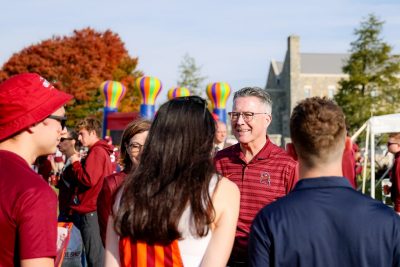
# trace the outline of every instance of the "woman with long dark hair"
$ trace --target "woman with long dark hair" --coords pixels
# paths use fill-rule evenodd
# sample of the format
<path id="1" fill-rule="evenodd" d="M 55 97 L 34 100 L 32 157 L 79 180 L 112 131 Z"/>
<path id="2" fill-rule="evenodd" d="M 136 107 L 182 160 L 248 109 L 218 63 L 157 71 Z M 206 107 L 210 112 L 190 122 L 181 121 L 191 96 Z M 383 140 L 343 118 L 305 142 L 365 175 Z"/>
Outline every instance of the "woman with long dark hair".
<path id="1" fill-rule="evenodd" d="M 98 197 L 97 206 L 98 216 L 101 236 L 104 246 L 105 244 L 105 240 L 108 218 L 111 211 L 112 201 L 114 194 L 123 182 L 127 174 L 131 172 L 137 165 L 140 158 L 141 152 L 150 128 L 151 122 L 143 119 L 138 119 L 133 121 L 127 125 L 122 135 L 120 147 L 120 157 L 119 159 L 123 169 L 121 172 L 115 173 L 104 178 L 103 185 Z"/>
<path id="2" fill-rule="evenodd" d="M 212 146 L 215 133 L 215 122 L 207 107 L 206 101 L 199 97 L 193 96 L 173 99 L 161 106 L 151 126 L 138 167 L 127 179 L 117 196 L 115 206 L 115 217 L 109 220 L 106 245 L 106 266 L 226 266 L 233 244 L 239 209 L 239 191 L 236 185 L 227 179 L 216 175 L 212 158 Z"/>

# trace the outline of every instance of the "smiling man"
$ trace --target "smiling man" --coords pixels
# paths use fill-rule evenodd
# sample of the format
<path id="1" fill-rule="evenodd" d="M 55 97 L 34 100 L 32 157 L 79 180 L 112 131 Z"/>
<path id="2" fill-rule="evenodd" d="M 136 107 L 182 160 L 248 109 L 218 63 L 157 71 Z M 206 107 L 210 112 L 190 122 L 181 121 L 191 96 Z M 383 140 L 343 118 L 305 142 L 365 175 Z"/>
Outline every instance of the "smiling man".
<path id="1" fill-rule="evenodd" d="M 236 92 L 233 101 L 233 111 L 229 113 L 231 119 L 232 131 L 239 143 L 218 152 L 215 158 L 216 168 L 219 173 L 235 182 L 241 191 L 241 201 L 239 218 L 233 250 L 228 266 L 247 266 L 248 262 L 247 248 L 248 238 L 252 221 L 260 209 L 288 193 L 293 187 L 298 177 L 296 163 L 285 151 L 272 143 L 267 136 L 267 129 L 271 122 L 272 101 L 268 93 L 263 89 L 256 87 L 246 87 Z"/>
<path id="2" fill-rule="evenodd" d="M 73 97 L 56 89 L 47 81 L 35 73 L 26 73 L 13 76 L 0 85 L 0 222 L 0 266 L 16 266 L 33 267 L 38 266 L 45 267 L 54 266 L 54 259 L 56 255 L 57 225 L 57 198 L 55 193 L 41 177 L 32 170 L 31 166 L 38 156 L 46 155 L 54 153 L 62 135 L 66 132 L 65 127 L 66 118 L 64 106 Z"/>

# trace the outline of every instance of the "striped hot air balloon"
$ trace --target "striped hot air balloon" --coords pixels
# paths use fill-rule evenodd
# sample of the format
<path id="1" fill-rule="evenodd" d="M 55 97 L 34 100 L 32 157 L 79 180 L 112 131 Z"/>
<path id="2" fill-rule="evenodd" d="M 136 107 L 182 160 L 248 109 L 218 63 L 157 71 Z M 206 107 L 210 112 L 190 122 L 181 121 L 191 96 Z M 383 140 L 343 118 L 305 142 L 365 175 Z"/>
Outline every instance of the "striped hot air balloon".
<path id="1" fill-rule="evenodd" d="M 125 95 L 127 91 L 125 86 L 121 83 L 116 81 L 112 81 L 108 80 L 108 81 L 103 82 L 100 86 L 99 90 L 104 99 L 103 125 L 103 130 L 102 134 L 104 138 L 107 134 L 107 118 L 108 114 L 113 112 L 117 112 L 117 109 L 120 102 Z"/>
<path id="2" fill-rule="evenodd" d="M 170 100 L 175 98 L 178 97 L 190 96 L 190 92 L 188 88 L 184 87 L 174 87 L 170 89 L 169 88 L 168 95 L 168 99 Z"/>
<path id="3" fill-rule="evenodd" d="M 105 100 L 104 103 L 104 107 L 107 107 L 113 109 L 117 109 L 118 106 L 120 102 L 125 95 L 127 90 L 125 86 L 121 83 L 116 81 L 106 81 L 102 83 L 100 87 L 100 91 L 102 95 Z"/>
<path id="4" fill-rule="evenodd" d="M 144 76 L 145 77 L 138 78 L 136 81 L 136 85 L 139 90 L 140 90 L 142 97 L 142 103 L 140 107 L 140 112 L 141 116 L 148 119 L 152 119 L 155 113 L 155 101 L 162 89 L 162 85 L 159 79 L 158 79 L 154 77 Z"/>
<path id="5" fill-rule="evenodd" d="M 213 113 L 217 115 L 220 121 L 226 123 L 226 103 L 231 91 L 230 87 L 227 83 L 223 82 L 214 82 L 216 83 L 212 83 L 208 84 L 206 90 L 208 98 L 211 100 L 213 107 Z"/>

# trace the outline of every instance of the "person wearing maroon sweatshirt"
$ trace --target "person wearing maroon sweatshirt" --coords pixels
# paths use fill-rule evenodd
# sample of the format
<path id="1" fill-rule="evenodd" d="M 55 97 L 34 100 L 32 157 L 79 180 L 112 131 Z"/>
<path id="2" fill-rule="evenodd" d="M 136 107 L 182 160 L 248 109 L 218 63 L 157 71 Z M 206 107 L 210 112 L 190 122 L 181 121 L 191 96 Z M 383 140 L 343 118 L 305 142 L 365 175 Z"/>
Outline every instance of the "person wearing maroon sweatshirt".
<path id="1" fill-rule="evenodd" d="M 387 145 L 388 147 L 388 151 L 393 154 L 394 154 L 394 162 L 391 170 L 390 171 L 390 178 L 392 183 L 391 190 L 391 198 L 393 202 L 394 209 L 399 215 L 400 213 L 400 132 L 396 132 L 398 133 L 393 133 L 389 134 L 389 137 Z"/>
<path id="2" fill-rule="evenodd" d="M 78 136 L 78 140 L 85 146 L 89 148 L 87 156 L 82 160 L 78 154 L 71 156 L 72 167 L 75 178 L 78 185 L 73 201 L 75 205 L 71 206 L 74 216 L 74 224 L 78 227 L 81 232 L 85 250 L 88 266 L 94 266 L 99 267 L 103 266 L 104 250 L 100 236 L 100 232 L 99 227 L 97 211 L 97 199 L 103 184 L 104 177 L 110 175 L 114 171 L 110 156 L 113 151 L 111 146 L 104 140 L 100 140 L 101 126 L 100 121 L 94 118 L 86 118 L 77 123 L 76 129 Z"/>

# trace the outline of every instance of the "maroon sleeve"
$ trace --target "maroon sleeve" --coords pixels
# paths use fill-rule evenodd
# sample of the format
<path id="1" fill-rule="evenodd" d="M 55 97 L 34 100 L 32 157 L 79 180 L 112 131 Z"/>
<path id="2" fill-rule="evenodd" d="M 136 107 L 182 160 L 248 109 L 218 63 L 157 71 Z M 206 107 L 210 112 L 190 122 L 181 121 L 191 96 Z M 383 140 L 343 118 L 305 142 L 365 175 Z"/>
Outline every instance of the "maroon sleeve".
<path id="1" fill-rule="evenodd" d="M 355 161 L 354 154 L 353 150 L 350 150 L 346 149 L 343 154 L 342 159 L 342 172 L 344 177 L 347 178 L 350 183 L 354 189 L 357 189 L 356 182 L 355 165 Z"/>
<path id="2" fill-rule="evenodd" d="M 57 227 L 57 198 L 55 193 L 51 188 L 46 185 L 34 188 L 32 188 L 24 192 L 18 200 L 17 215 L 17 220 L 19 232 L 18 240 L 20 248 L 20 259 L 27 259 L 47 257 L 56 257 Z"/>
<path id="3" fill-rule="evenodd" d="M 394 208 L 396 212 L 400 212 L 400 158 L 399 156 L 396 160 L 395 164 L 396 164 L 395 174 L 396 184 L 396 190 L 397 194 L 394 202 Z"/>
<path id="4" fill-rule="evenodd" d="M 103 242 L 104 245 L 105 243 L 106 232 L 107 226 L 108 218 L 110 214 L 111 208 L 112 195 L 113 191 L 112 189 L 113 187 L 111 184 L 114 180 L 112 176 L 110 177 L 106 177 L 104 181 L 103 186 L 99 194 L 98 200 L 97 203 L 97 208 L 99 224 L 101 237 Z"/>
<path id="5" fill-rule="evenodd" d="M 287 179 L 286 194 L 290 192 L 293 189 L 299 178 L 299 165 L 297 161 L 294 165 L 295 166 L 291 165 L 288 166 Z"/>
<path id="6" fill-rule="evenodd" d="M 214 158 L 214 163 L 216 170 L 217 173 L 222 174 L 222 170 L 221 161 L 216 158 Z"/>
<path id="7" fill-rule="evenodd" d="M 92 187 L 96 185 L 102 177 L 104 175 L 102 166 L 109 163 L 105 163 L 107 159 L 109 162 L 109 155 L 103 148 L 99 147 L 94 147 L 90 152 L 87 157 L 85 161 L 84 166 L 82 166 L 81 162 L 77 161 L 72 164 L 75 179 L 81 184 L 88 187 Z"/>

